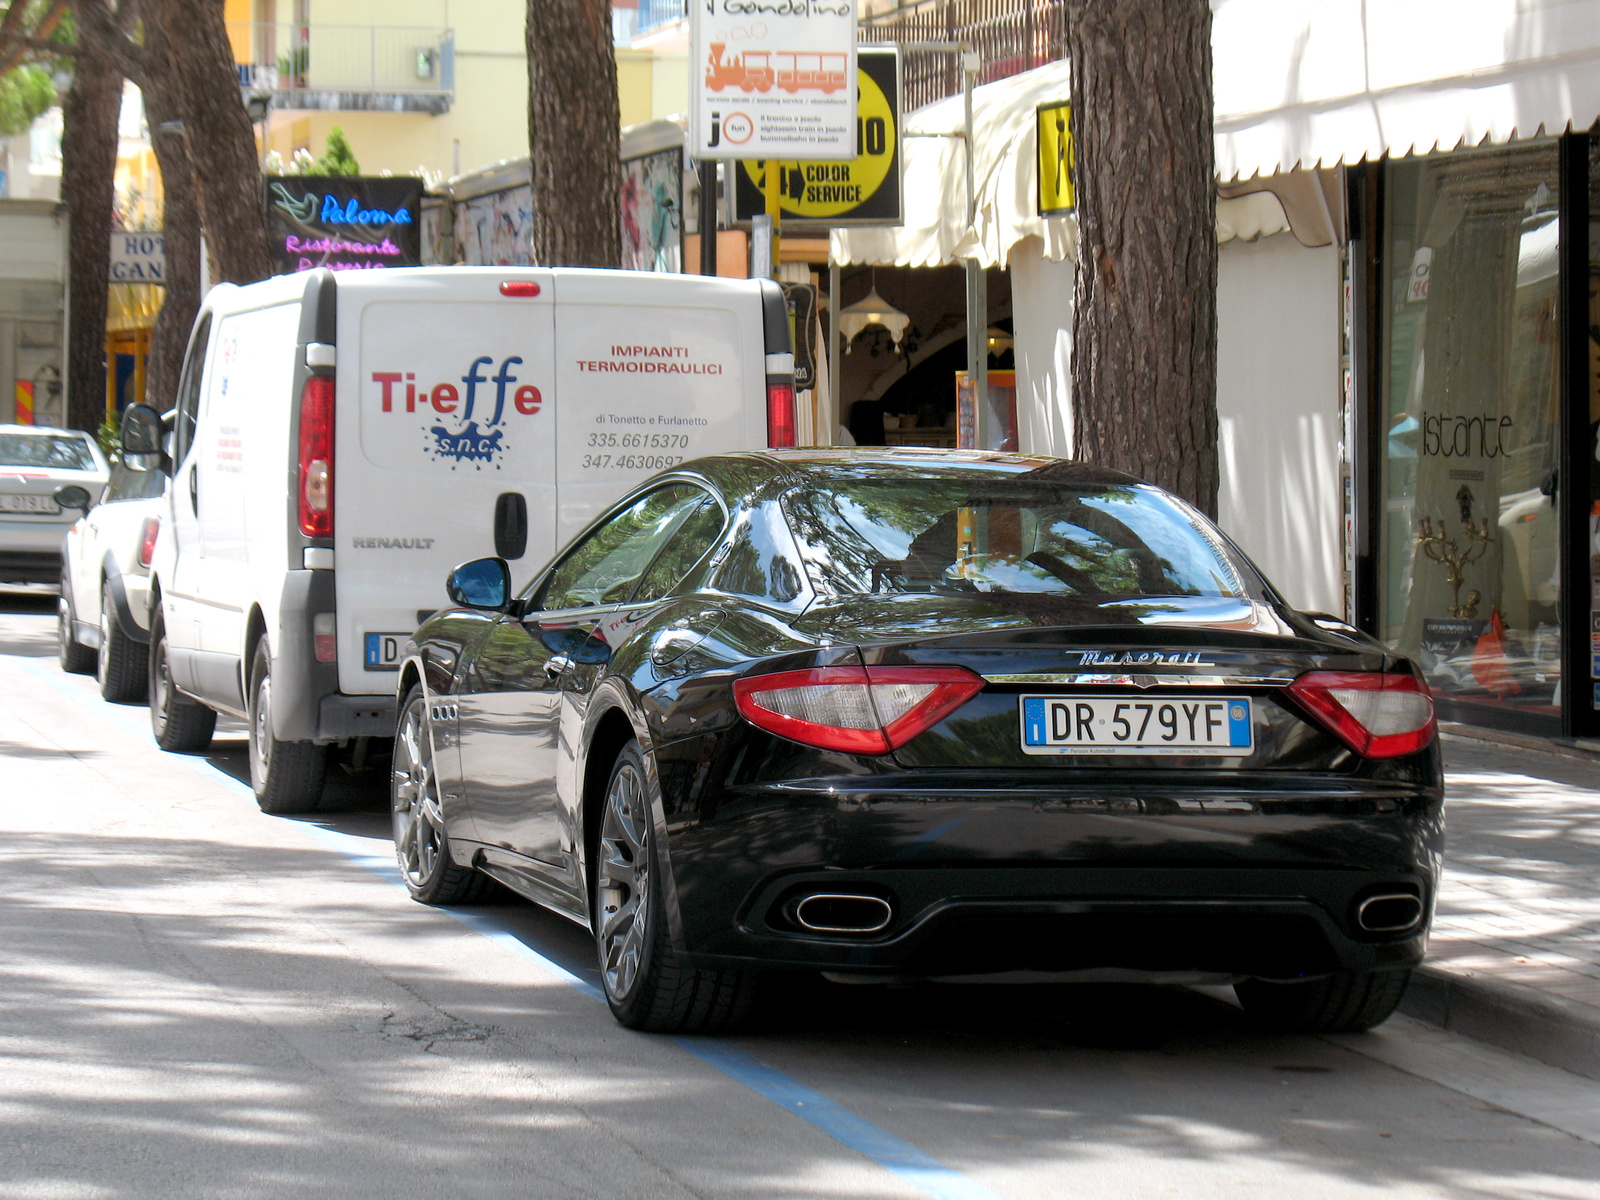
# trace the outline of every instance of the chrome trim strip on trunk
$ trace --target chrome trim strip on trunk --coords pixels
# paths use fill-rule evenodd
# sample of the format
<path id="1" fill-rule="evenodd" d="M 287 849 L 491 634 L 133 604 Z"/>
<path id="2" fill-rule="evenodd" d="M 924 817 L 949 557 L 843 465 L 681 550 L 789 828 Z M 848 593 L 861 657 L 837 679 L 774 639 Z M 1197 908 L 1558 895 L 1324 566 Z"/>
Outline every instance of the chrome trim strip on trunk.
<path id="1" fill-rule="evenodd" d="M 1163 686 L 1211 687 L 1219 688 L 1259 686 L 1281 687 L 1290 685 L 1295 677 L 1244 675 L 1227 676 L 1166 673 L 1161 674 L 1095 673 L 1007 673 L 982 675 L 986 682 L 998 684 L 1042 684 L 1080 686 L 1117 686 L 1147 688 Z"/>

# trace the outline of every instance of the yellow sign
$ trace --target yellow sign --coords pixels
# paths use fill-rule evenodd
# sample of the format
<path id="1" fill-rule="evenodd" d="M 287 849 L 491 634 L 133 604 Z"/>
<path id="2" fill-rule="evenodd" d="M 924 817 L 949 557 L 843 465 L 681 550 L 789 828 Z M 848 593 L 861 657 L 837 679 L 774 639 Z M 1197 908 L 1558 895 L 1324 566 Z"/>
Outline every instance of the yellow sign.
<path id="1" fill-rule="evenodd" d="M 1038 215 L 1046 217 L 1063 215 L 1075 209 L 1075 192 L 1073 182 L 1075 159 L 1070 120 L 1070 103 L 1060 102 L 1038 106 L 1037 115 L 1038 175 Z"/>
<path id="2" fill-rule="evenodd" d="M 863 50 L 858 56 L 857 157 L 849 162 L 791 161 L 778 163 L 781 218 L 804 221 L 827 221 L 831 219 L 899 221 L 898 188 L 884 189 L 895 163 L 899 139 L 895 87 L 897 63 L 894 54 Z M 752 206 L 744 198 L 763 189 L 766 161 L 745 159 L 741 164 L 740 219 L 748 219 L 743 210 Z M 877 207 L 891 204 L 880 214 Z"/>

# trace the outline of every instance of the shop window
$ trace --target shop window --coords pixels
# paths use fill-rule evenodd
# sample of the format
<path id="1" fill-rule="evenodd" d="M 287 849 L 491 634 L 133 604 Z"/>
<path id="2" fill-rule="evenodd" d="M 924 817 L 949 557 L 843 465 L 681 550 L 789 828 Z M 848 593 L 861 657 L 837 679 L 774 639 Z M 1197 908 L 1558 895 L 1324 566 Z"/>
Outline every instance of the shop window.
<path id="1" fill-rule="evenodd" d="M 1561 563 L 1557 499 L 1561 417 L 1557 147 L 1548 142 L 1529 147 L 1435 155 L 1388 165 L 1384 219 L 1380 634 L 1390 646 L 1419 661 L 1449 716 L 1539 727 L 1559 718 L 1561 701 Z"/>

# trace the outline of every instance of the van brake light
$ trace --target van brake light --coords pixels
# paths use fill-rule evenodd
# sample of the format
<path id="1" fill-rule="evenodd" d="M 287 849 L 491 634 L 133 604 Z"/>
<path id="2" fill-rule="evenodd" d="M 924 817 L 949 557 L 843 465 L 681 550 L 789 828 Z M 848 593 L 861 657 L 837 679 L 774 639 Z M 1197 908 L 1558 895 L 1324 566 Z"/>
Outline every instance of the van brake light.
<path id="1" fill-rule="evenodd" d="M 301 398 L 298 467 L 298 504 L 300 529 L 303 534 L 314 537 L 331 537 L 333 533 L 334 480 L 333 475 L 335 384 L 332 376 L 314 375 L 307 379 Z"/>
<path id="2" fill-rule="evenodd" d="M 540 283 L 529 280 L 509 280 L 501 282 L 498 289 L 502 295 L 509 297 L 537 297 L 541 292 Z"/>
<path id="3" fill-rule="evenodd" d="M 791 381 L 778 382 L 768 381 L 767 389 L 768 448 L 793 448 L 796 444 L 796 408 L 794 387 Z"/>
<path id="4" fill-rule="evenodd" d="M 151 516 L 145 519 L 142 527 L 137 560 L 140 566 L 147 568 L 151 565 L 154 549 L 160 526 L 159 517 Z"/>

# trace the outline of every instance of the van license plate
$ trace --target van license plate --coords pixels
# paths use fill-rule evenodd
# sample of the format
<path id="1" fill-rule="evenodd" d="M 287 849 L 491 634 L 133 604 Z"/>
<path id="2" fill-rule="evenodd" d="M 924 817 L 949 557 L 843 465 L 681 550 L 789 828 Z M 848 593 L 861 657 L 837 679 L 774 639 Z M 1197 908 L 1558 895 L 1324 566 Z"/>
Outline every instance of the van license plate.
<path id="1" fill-rule="evenodd" d="M 399 669 L 404 646 L 410 635 L 406 633 L 366 633 L 364 645 L 364 665 L 367 670 L 395 671 Z"/>
<path id="2" fill-rule="evenodd" d="M 1022 749 L 1025 753 L 1040 755 L 1178 755 L 1246 756 L 1253 751 L 1252 701 L 1247 697 L 1150 698 L 1023 696 L 1020 703 Z"/>

